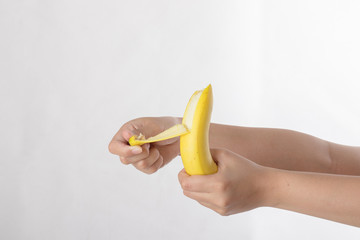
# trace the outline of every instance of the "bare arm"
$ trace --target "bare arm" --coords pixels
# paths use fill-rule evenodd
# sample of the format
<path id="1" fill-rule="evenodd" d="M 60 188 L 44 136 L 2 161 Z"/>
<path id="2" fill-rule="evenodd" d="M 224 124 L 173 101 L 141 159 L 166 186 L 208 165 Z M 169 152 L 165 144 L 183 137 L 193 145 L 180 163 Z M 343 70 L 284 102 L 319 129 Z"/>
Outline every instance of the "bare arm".
<path id="1" fill-rule="evenodd" d="M 360 227 L 360 176 L 355 176 L 337 175 L 331 174 L 298 172 L 273 169 L 273 176 L 267 180 L 272 181 L 276 184 L 268 189 L 272 197 L 270 199 L 274 201 L 269 206 L 280 208 L 330 220 Z"/>
<path id="2" fill-rule="evenodd" d="M 223 148 L 228 149 L 249 159 L 261 165 L 282 169 L 300 171 L 329 173 L 353 175 L 360 175 L 360 147 L 345 146 L 333 143 L 302 133 L 290 130 L 266 128 L 256 128 L 233 126 L 212 123 L 210 127 L 210 148 Z"/>
<path id="3" fill-rule="evenodd" d="M 328 142 L 306 134 L 294 131 L 281 129 L 241 127 L 228 125 L 224 125 L 212 123 L 210 127 L 210 148 L 224 148 L 241 155 L 261 165 L 276 168 L 295 171 L 318 172 L 353 175 L 360 175 L 360 147 L 345 146 Z M 141 171 L 148 173 L 152 173 L 168 163 L 176 156 L 180 154 L 179 143 L 179 138 L 174 138 L 169 140 L 151 144 L 146 144 L 141 147 L 136 148 L 140 152 L 132 152 L 133 148 L 127 144 L 129 137 L 140 132 L 144 133 L 148 136 L 152 136 L 177 123 L 181 123 L 182 119 L 174 117 L 149 117 L 147 118 L 140 118 L 132 120 L 123 125 L 115 135 L 109 145 L 109 151 L 114 154 L 120 156 L 120 160 L 125 164 L 131 164 Z"/>
<path id="4" fill-rule="evenodd" d="M 179 172 L 179 179 L 185 195 L 197 201 L 201 204 L 217 212 L 222 215 L 230 215 L 250 210 L 255 208 L 264 206 L 280 208 L 326 219 L 360 227 L 360 176 L 354 176 L 307 172 L 291 171 L 261 166 L 242 156 L 225 149 L 212 149 L 212 155 L 214 159 L 218 164 L 218 172 L 211 175 L 199 176 L 195 175 L 191 176 L 187 175 L 185 171 Z"/>

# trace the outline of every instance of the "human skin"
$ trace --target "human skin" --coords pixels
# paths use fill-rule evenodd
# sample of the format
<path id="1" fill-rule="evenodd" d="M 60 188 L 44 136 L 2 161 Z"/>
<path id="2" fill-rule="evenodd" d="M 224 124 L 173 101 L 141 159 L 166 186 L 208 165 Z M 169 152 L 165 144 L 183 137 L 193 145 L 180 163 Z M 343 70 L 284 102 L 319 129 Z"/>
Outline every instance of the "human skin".
<path id="1" fill-rule="evenodd" d="M 359 203 L 360 195 L 360 177 L 356 176 L 294 171 L 284 170 L 261 166 L 237 154 L 225 149 L 212 149 L 211 153 L 218 166 L 218 172 L 212 175 L 200 176 L 189 176 L 185 171 L 181 171 L 178 176 L 185 195 L 197 201 L 201 204 L 211 209 L 224 216 L 238 213 L 264 206 L 280 208 L 347 224 L 360 227 L 360 207 Z"/>
<path id="2" fill-rule="evenodd" d="M 229 215 L 264 206 L 280 208 L 302 213 L 360 227 L 360 152 L 360 148 L 331 143 L 309 135 L 289 130 L 265 128 L 252 128 L 215 124 L 211 124 L 209 138 L 211 153 L 219 168 L 216 174 L 201 176 L 189 176 L 183 169 L 179 174 L 179 180 L 185 195 L 222 215 Z M 129 147 L 127 141 L 131 135 L 141 132 L 148 136 L 152 136 L 177 123 L 181 122 L 181 118 L 162 117 L 158 118 L 142 118 L 133 120 L 123 125 L 109 145 L 110 152 L 120 156 L 121 161 L 125 164 L 132 164 L 139 170 L 149 174 L 155 172 L 179 154 L 179 137 L 169 140 L 140 147 Z"/>
<path id="3" fill-rule="evenodd" d="M 180 122 L 179 118 L 169 117 L 146 117 L 132 120 L 124 124 L 114 136 L 108 147 L 110 152 L 119 156 L 121 162 L 126 165 L 130 164 L 144 173 L 151 174 L 168 163 L 180 153 L 179 141 L 179 137 L 170 139 L 163 141 L 150 144 L 145 144 L 141 146 L 129 146 L 128 141 L 132 135 L 138 135 L 141 133 L 146 137 L 155 135 Z"/>

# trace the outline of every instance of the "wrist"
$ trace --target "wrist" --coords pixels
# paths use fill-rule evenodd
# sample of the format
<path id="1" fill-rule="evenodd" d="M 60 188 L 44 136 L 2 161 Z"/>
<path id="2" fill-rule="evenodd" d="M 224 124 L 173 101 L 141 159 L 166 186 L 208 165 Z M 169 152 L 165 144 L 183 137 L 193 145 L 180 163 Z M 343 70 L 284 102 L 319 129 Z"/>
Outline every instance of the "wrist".
<path id="1" fill-rule="evenodd" d="M 267 167 L 262 167 L 262 172 L 260 180 L 260 195 L 261 202 L 260 200 L 260 205 L 264 207 L 274 207 L 278 206 L 279 202 L 279 192 L 280 190 L 279 185 L 280 187 L 279 181 L 281 173 L 282 172 L 278 169 Z"/>

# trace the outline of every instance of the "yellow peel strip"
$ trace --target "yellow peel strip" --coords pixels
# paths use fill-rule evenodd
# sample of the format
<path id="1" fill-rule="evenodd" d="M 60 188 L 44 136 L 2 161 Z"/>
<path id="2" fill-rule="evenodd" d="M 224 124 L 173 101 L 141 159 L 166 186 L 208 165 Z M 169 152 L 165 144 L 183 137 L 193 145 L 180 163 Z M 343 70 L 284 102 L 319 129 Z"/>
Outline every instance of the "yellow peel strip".
<path id="1" fill-rule="evenodd" d="M 141 135 L 141 133 L 139 137 L 134 135 L 129 140 L 129 144 L 132 146 L 138 145 L 142 145 L 146 143 L 156 142 L 165 140 L 184 135 L 188 133 L 189 133 L 189 131 L 187 127 L 183 124 L 177 124 L 164 131 L 160 133 L 155 136 L 151 137 L 147 139 L 142 139 Z"/>

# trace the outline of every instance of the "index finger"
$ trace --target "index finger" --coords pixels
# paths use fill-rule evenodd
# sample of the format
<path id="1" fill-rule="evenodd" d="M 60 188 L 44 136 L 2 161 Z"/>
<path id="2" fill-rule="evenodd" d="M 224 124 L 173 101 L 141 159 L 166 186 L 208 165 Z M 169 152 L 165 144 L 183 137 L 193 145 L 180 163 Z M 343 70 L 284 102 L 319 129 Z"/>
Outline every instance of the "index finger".
<path id="1" fill-rule="evenodd" d="M 128 145 L 128 139 L 132 136 L 131 132 L 126 130 L 124 131 L 119 130 L 115 135 L 109 144 L 108 148 L 110 153 L 117 155 L 125 157 L 129 157 L 142 152 L 142 147 L 138 146 L 132 146 Z"/>
<path id="2" fill-rule="evenodd" d="M 191 192 L 198 192 L 209 193 L 214 191 L 214 187 L 215 183 L 214 179 L 212 175 L 191 175 L 191 176 L 186 173 L 185 169 L 183 169 L 183 170 L 179 172 L 178 177 L 180 183 L 183 190 Z"/>

